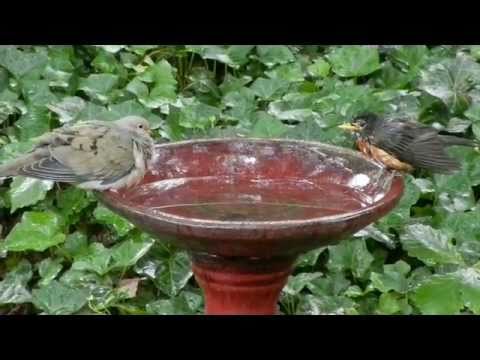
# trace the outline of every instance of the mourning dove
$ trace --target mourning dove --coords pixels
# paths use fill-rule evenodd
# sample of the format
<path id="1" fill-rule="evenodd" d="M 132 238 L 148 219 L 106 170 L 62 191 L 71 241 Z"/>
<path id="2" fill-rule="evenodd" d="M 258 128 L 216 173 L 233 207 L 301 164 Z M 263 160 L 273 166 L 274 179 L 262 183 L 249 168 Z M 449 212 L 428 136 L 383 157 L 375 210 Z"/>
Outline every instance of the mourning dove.
<path id="1" fill-rule="evenodd" d="M 153 141 L 149 134 L 149 124 L 147 120 L 137 116 L 129 116 L 113 122 L 93 121 L 85 121 L 71 126 L 59 128 L 37 138 L 35 148 L 28 153 L 6 164 L 0 166 L 0 177 L 24 176 L 34 178 L 73 184 L 80 188 L 100 191 L 132 186 L 142 179 L 149 166 L 153 152 Z"/>

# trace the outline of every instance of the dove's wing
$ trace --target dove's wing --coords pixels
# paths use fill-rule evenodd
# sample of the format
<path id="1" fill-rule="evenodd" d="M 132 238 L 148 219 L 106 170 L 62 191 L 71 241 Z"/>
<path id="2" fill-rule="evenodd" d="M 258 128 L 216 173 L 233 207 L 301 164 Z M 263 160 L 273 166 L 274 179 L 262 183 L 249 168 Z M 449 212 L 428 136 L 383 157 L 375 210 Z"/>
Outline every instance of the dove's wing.
<path id="1" fill-rule="evenodd" d="M 89 122 L 66 128 L 57 130 L 43 137 L 38 138 L 38 147 L 35 151 L 43 151 L 48 147 L 48 155 L 22 167 L 18 173 L 21 175 L 53 180 L 61 182 L 78 183 L 89 181 L 102 180 L 104 184 L 116 181 L 129 173 L 135 165 L 135 160 L 133 152 L 133 139 L 130 133 L 114 126 Z"/>

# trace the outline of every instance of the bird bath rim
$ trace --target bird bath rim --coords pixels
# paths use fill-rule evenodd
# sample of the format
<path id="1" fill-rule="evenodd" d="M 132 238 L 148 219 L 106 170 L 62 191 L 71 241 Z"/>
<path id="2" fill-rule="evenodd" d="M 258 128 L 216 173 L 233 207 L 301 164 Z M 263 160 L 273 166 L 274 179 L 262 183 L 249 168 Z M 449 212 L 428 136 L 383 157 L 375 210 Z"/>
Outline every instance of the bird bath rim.
<path id="1" fill-rule="evenodd" d="M 229 230 L 237 230 L 270 229 L 274 228 L 278 229 L 302 226 L 300 225 L 326 224 L 343 221 L 359 217 L 364 214 L 373 212 L 392 201 L 398 191 L 403 192 L 404 188 L 403 182 L 399 176 L 392 176 L 390 187 L 386 191 L 384 196 L 362 209 L 350 211 L 335 215 L 323 216 L 308 219 L 290 220 L 256 221 L 240 221 L 230 220 L 232 221 L 191 218 L 171 214 L 161 211 L 156 213 L 152 213 L 149 207 L 136 204 L 129 205 L 127 200 L 119 202 L 115 205 L 117 209 L 128 209 L 129 212 L 167 222 L 171 224 L 182 225 L 205 228 L 211 228 Z M 388 173 L 386 169 L 379 164 L 363 156 L 360 152 L 346 148 L 329 144 L 319 142 L 293 139 L 285 139 L 279 138 L 271 139 L 246 137 L 246 138 L 229 137 L 227 138 L 195 139 L 189 140 L 155 144 L 154 149 L 155 154 L 159 148 L 178 147 L 191 144 L 214 143 L 226 143 L 232 141 L 241 141 L 253 143 L 288 143 L 302 145 L 306 146 L 310 150 L 314 151 L 315 147 L 337 152 L 339 155 L 344 154 L 356 157 L 361 161 L 367 162 L 381 171 Z M 396 191 L 392 191 L 394 187 L 401 187 Z M 100 197 L 103 198 L 103 193 L 99 193 Z"/>

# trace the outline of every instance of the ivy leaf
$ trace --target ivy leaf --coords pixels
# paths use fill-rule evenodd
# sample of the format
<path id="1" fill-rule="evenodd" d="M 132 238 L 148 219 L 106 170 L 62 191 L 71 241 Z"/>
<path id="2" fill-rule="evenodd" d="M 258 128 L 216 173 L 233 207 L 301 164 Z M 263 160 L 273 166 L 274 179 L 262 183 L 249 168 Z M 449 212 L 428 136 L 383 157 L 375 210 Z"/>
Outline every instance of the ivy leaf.
<path id="1" fill-rule="evenodd" d="M 292 295 L 296 295 L 300 293 L 310 282 L 322 276 L 322 273 L 318 272 L 311 273 L 300 273 L 294 276 L 290 276 L 286 286 L 283 290 L 286 294 Z"/>
<path id="2" fill-rule="evenodd" d="M 317 263 L 319 255 L 326 250 L 326 247 L 322 247 L 317 249 L 308 252 L 299 256 L 296 262 L 296 267 L 314 266 Z"/>
<path id="3" fill-rule="evenodd" d="M 144 82 L 153 84 L 153 88 L 150 90 L 148 100 L 143 97 L 139 97 L 140 101 L 143 101 L 147 107 L 157 107 L 163 104 L 164 99 L 174 99 L 176 96 L 176 88 L 177 82 L 174 76 L 172 66 L 165 60 L 164 60 L 152 65 L 142 74 L 137 78 Z M 144 92 L 140 95 L 144 96 Z"/>
<path id="4" fill-rule="evenodd" d="M 65 189 L 57 193 L 56 203 L 60 213 L 68 220 L 69 224 L 75 224 L 78 220 L 78 214 L 87 207 L 93 202 L 92 198 L 88 196 L 86 191 L 73 186 Z"/>
<path id="5" fill-rule="evenodd" d="M 327 77 L 330 71 L 331 67 L 329 63 L 322 58 L 318 58 L 310 65 L 307 68 L 308 73 L 312 76 L 317 77 L 323 78 Z"/>
<path id="6" fill-rule="evenodd" d="M 469 259 L 471 261 L 476 261 L 480 260 L 480 212 L 476 209 L 475 211 L 465 212 L 460 212 L 448 213 L 442 220 L 440 225 L 442 230 L 449 234 L 451 234 L 456 241 L 456 246 L 465 259 Z"/>
<path id="7" fill-rule="evenodd" d="M 201 310 L 203 304 L 203 300 L 201 296 L 197 294 L 190 292 L 182 292 L 180 295 L 171 299 L 158 300 L 147 304 L 146 309 L 148 313 L 156 315 L 191 315 L 198 314 Z"/>
<path id="8" fill-rule="evenodd" d="M 91 99 L 95 99 L 101 101 L 99 102 L 106 103 L 108 100 L 108 94 L 118 85 L 119 77 L 113 74 L 91 74 L 86 78 L 80 79 L 79 86 L 79 90 L 83 90 Z"/>
<path id="9" fill-rule="evenodd" d="M 76 119 L 83 120 L 98 120 L 109 121 L 113 120 L 110 111 L 108 111 L 106 107 L 101 105 L 96 104 L 92 102 L 87 102 L 85 106 L 78 115 Z"/>
<path id="10" fill-rule="evenodd" d="M 312 109 L 312 98 L 303 94 L 296 94 L 292 93 L 280 100 L 270 102 L 267 110 L 269 114 L 281 120 L 299 122 L 308 121 L 312 121 L 320 125 L 324 125 L 323 120 L 319 113 L 313 110 Z"/>
<path id="11" fill-rule="evenodd" d="M 10 72 L 17 78 L 20 78 L 36 69 L 40 69 L 45 66 L 48 60 L 46 54 L 39 52 L 39 53 L 23 51 L 17 49 L 13 46 L 8 46 L 0 48 L 0 65 L 6 68 Z"/>
<path id="12" fill-rule="evenodd" d="M 345 297 L 339 296 L 329 296 L 317 297 L 313 295 L 307 295 L 302 297 L 298 308 L 297 314 L 314 315 L 326 315 L 328 314 L 335 315 L 356 314 L 355 304 L 352 300 Z"/>
<path id="13" fill-rule="evenodd" d="M 382 230 L 386 232 L 391 228 L 397 229 L 401 229 L 404 225 L 410 221 L 410 216 L 411 206 L 415 204 L 419 200 L 420 196 L 420 190 L 415 184 L 412 176 L 406 176 L 405 179 L 405 190 L 403 195 L 395 209 L 390 213 L 386 216 L 379 220 L 378 227 Z"/>
<path id="14" fill-rule="evenodd" d="M 280 121 L 272 116 L 264 112 L 260 112 L 255 115 L 257 119 L 251 133 L 251 137 L 264 138 L 279 138 L 288 131 L 288 127 Z"/>
<path id="15" fill-rule="evenodd" d="M 387 293 L 392 290 L 393 290 L 399 293 L 406 293 L 408 290 L 408 282 L 406 276 L 410 270 L 410 266 L 404 261 L 400 260 L 393 264 L 385 264 L 383 270 L 383 274 L 373 272 L 369 275 L 372 282 L 372 286 L 377 289 L 383 293 Z"/>
<path id="16" fill-rule="evenodd" d="M 227 74 L 224 79 L 222 84 L 218 87 L 224 96 L 225 95 L 233 91 L 237 91 L 252 81 L 252 77 L 246 75 L 239 78 L 233 76 L 227 73 Z"/>
<path id="17" fill-rule="evenodd" d="M 258 78 L 251 86 L 250 88 L 256 96 L 264 100 L 269 100 L 280 97 L 286 90 L 288 86 L 288 82 L 276 78 L 272 79 Z"/>
<path id="18" fill-rule="evenodd" d="M 299 82 L 304 81 L 304 74 L 300 64 L 297 62 L 291 63 L 277 66 L 269 71 L 265 72 L 266 75 L 272 79 L 282 80 L 289 82 Z"/>
<path id="19" fill-rule="evenodd" d="M 86 102 L 82 98 L 73 96 L 75 97 L 67 97 L 63 98 L 60 102 L 53 104 L 47 105 L 48 109 L 57 114 L 59 118 L 59 121 L 63 124 L 71 122 L 77 119 L 79 115 L 86 106 Z"/>
<path id="20" fill-rule="evenodd" d="M 201 103 L 196 103 L 198 104 L 188 105 L 181 109 L 179 113 L 179 117 L 178 121 L 179 125 L 185 128 L 190 129 L 196 129 L 205 130 L 209 128 L 213 127 L 218 120 L 220 116 L 221 112 L 218 108 Z"/>
<path id="21" fill-rule="evenodd" d="M 42 310 L 49 315 L 65 315 L 72 314 L 78 311 L 86 304 L 89 293 L 87 289 L 75 288 L 54 280 L 48 284 L 32 291 L 32 300 L 35 306 Z"/>
<path id="22" fill-rule="evenodd" d="M 5 275 L 5 279 L 11 279 L 15 278 L 20 283 L 24 285 L 27 285 L 30 280 L 32 279 L 33 275 L 32 266 L 28 260 L 24 259 L 22 259 L 14 266 L 10 272 Z"/>
<path id="23" fill-rule="evenodd" d="M 27 113 L 23 114 L 18 121 L 15 122 L 15 126 L 19 129 L 20 133 L 20 141 L 26 141 L 34 137 L 37 137 L 50 130 L 50 117 L 47 107 L 34 105 L 27 108 Z"/>
<path id="24" fill-rule="evenodd" d="M 249 59 L 249 55 L 251 51 L 254 47 L 254 45 L 230 45 L 228 48 L 227 52 L 229 57 L 233 62 L 232 67 L 237 69 L 247 63 Z"/>
<path id="25" fill-rule="evenodd" d="M 462 170 L 450 175 L 435 174 L 433 177 L 435 186 L 435 196 L 440 207 L 448 212 L 463 211 L 471 209 L 475 204 L 475 198 L 472 189 L 472 184 L 470 180 L 466 166 L 468 164 L 464 161 L 462 161 Z M 458 149 L 461 152 L 465 155 L 465 149 Z M 452 152 L 457 149 L 452 149 Z M 463 157 L 465 160 L 466 156 Z"/>
<path id="26" fill-rule="evenodd" d="M 140 77 L 136 77 L 130 81 L 126 86 L 126 90 L 137 96 L 138 99 L 142 101 L 146 101 L 148 98 L 149 93 L 149 89 L 147 85 L 138 78 Z"/>
<path id="27" fill-rule="evenodd" d="M 242 65 L 248 61 L 248 55 L 251 50 L 254 46 L 250 45 L 236 45 L 230 46 L 208 45 L 186 45 L 186 49 L 191 52 L 197 53 L 204 59 L 208 59 L 215 60 L 237 69 Z"/>
<path id="28" fill-rule="evenodd" d="M 379 69 L 380 66 L 378 50 L 374 48 L 365 46 L 344 46 L 334 48 L 327 56 L 327 58 L 332 65 L 333 72 L 342 77 L 358 77 L 367 75 Z"/>
<path id="29" fill-rule="evenodd" d="M 379 93 L 374 93 L 372 89 L 364 86 L 352 85 L 348 85 L 345 83 L 333 81 L 332 83 L 325 85 L 325 94 L 322 93 L 315 95 L 315 100 L 312 108 L 326 117 L 329 115 L 337 115 L 336 121 L 330 125 L 335 125 L 345 121 L 345 118 L 350 118 L 361 113 L 365 112 L 384 113 L 386 109 L 386 102 L 391 103 L 394 99 L 382 100 Z"/>
<path id="30" fill-rule="evenodd" d="M 307 140 L 323 142 L 329 143 L 334 145 L 343 146 L 352 146 L 351 140 L 348 134 L 340 129 L 336 128 L 325 129 L 319 125 L 313 119 L 309 119 L 290 129 L 286 135 L 286 137 L 293 139 Z"/>
<path id="31" fill-rule="evenodd" d="M 387 315 L 400 314 L 407 315 L 412 312 L 412 308 L 408 303 L 408 299 L 399 294 L 391 292 L 387 292 L 389 293 L 384 293 L 379 297 L 379 301 L 378 305 L 377 312 L 382 315 Z"/>
<path id="32" fill-rule="evenodd" d="M 193 274 L 191 268 L 191 264 L 189 256 L 185 252 L 175 251 L 160 263 L 156 272 L 155 283 L 160 290 L 168 296 L 173 297 L 177 295 L 181 289 L 183 289 Z"/>
<path id="33" fill-rule="evenodd" d="M 48 80 L 28 79 L 22 81 L 22 88 L 21 86 L 22 93 L 27 105 L 32 106 L 42 106 L 42 108 L 48 104 L 53 103 L 58 101 L 57 95 L 56 95 L 50 91 L 49 84 Z"/>
<path id="34" fill-rule="evenodd" d="M 128 100 L 117 104 L 109 105 L 108 108 L 108 120 L 116 120 L 126 116 L 135 115 L 143 117 L 149 121 L 151 129 L 155 129 L 159 127 L 163 120 L 160 116 L 154 114 L 146 107 L 141 104 L 135 100 Z"/>
<path id="35" fill-rule="evenodd" d="M 395 49 L 390 55 L 393 61 L 405 72 L 412 71 L 416 71 L 423 66 L 428 58 L 428 48 L 424 45 L 410 45 L 406 46 L 401 46 Z"/>
<path id="36" fill-rule="evenodd" d="M 26 110 L 23 101 L 18 99 L 19 95 L 17 93 L 13 92 L 7 88 L 0 92 L 0 123 L 1 123 L 8 119 L 10 115 L 21 113 Z M 0 71 L 0 76 L 2 74 Z M 1 77 L 0 80 L 1 82 Z"/>
<path id="37" fill-rule="evenodd" d="M 465 306 L 471 310 L 476 315 L 480 314 L 480 270 L 476 267 L 471 267 L 457 270 L 453 275 L 462 286 L 462 298 Z"/>
<path id="38" fill-rule="evenodd" d="M 449 315 L 458 314 L 464 306 L 461 291 L 461 284 L 453 277 L 449 275 L 434 275 L 423 282 L 416 288 L 410 296 L 413 302 L 420 310 L 422 314 L 429 315 Z"/>
<path id="39" fill-rule="evenodd" d="M 72 270 L 85 271 L 91 271 L 95 272 L 101 276 L 105 275 L 110 269 L 110 263 L 112 255 L 111 250 L 106 248 L 100 243 L 92 243 L 89 247 L 87 253 L 82 253 L 78 256 L 75 256 L 75 260 L 72 266 Z"/>
<path id="40" fill-rule="evenodd" d="M 480 58 L 480 46 L 478 45 L 471 45 L 470 48 L 470 52 L 473 57 L 477 60 L 479 60 Z"/>
<path id="41" fill-rule="evenodd" d="M 314 295 L 319 296 L 337 296 L 344 292 L 348 289 L 351 284 L 352 283 L 348 280 L 343 272 L 333 272 L 324 277 L 318 277 L 307 283 L 306 286 Z"/>
<path id="42" fill-rule="evenodd" d="M 39 251 L 43 251 L 50 247 L 57 245 L 65 241 L 65 235 L 60 232 L 61 218 L 56 214 L 50 211 L 42 212 L 25 212 L 22 217 L 21 221 L 14 227 L 8 235 L 3 243 L 3 248 L 9 251 L 23 251 L 28 250 Z"/>
<path id="43" fill-rule="evenodd" d="M 59 280 L 61 283 L 73 288 L 86 288 L 92 291 L 104 286 L 98 284 L 102 284 L 105 280 L 100 276 L 94 272 L 76 270 L 70 268 L 61 276 Z"/>
<path id="44" fill-rule="evenodd" d="M 431 95 L 440 99 L 456 114 L 461 114 L 469 105 L 467 97 L 468 91 L 472 88 L 474 84 L 480 82 L 480 65 L 466 56 L 459 56 L 453 60 L 448 58 L 438 63 L 433 64 L 421 72 L 421 78 L 419 88 Z"/>
<path id="45" fill-rule="evenodd" d="M 127 45 L 94 45 L 101 48 L 110 53 L 117 53 L 121 50 L 127 47 Z"/>
<path id="46" fill-rule="evenodd" d="M 293 54 L 287 46 L 275 45 L 258 45 L 257 50 L 258 56 L 260 61 L 266 65 L 267 67 L 271 67 L 277 64 L 285 64 L 291 62 L 295 60 L 295 58 Z"/>
<path id="47" fill-rule="evenodd" d="M 19 304 L 29 302 L 31 301 L 31 295 L 27 287 L 27 284 L 33 275 L 31 265 L 27 260 L 21 260 L 14 269 L 5 275 L 5 278 L 0 283 L 0 304 Z"/>
<path id="48" fill-rule="evenodd" d="M 476 102 L 473 102 L 470 106 L 465 112 L 465 116 L 469 119 L 473 121 L 472 128 L 474 134 L 477 139 L 480 139 L 480 103 Z"/>
<path id="49" fill-rule="evenodd" d="M 106 51 L 100 51 L 92 62 L 92 66 L 100 73 L 109 73 L 118 75 L 121 78 L 126 78 L 128 74 L 127 71 L 120 63 L 116 58 L 114 54 Z"/>
<path id="50" fill-rule="evenodd" d="M 390 249 L 394 249 L 395 247 L 395 242 L 387 233 L 383 232 L 377 228 L 373 225 L 369 225 L 355 234 L 354 233 L 354 237 L 365 237 L 365 238 L 369 237 L 383 244 L 389 248 Z"/>
<path id="51" fill-rule="evenodd" d="M 39 274 L 42 279 L 40 281 L 37 285 L 43 286 L 47 285 L 59 274 L 62 269 L 62 265 L 60 260 L 56 259 L 46 258 L 39 263 L 38 268 Z"/>
<path id="52" fill-rule="evenodd" d="M 35 204 L 44 199 L 47 193 L 53 186 L 54 182 L 47 180 L 41 180 L 19 176 L 14 178 L 14 179 L 10 186 L 8 193 L 11 205 L 11 213 L 15 212 L 18 209 Z"/>
<path id="53" fill-rule="evenodd" d="M 249 124 L 254 111 L 255 111 L 256 107 L 255 97 L 254 96 L 253 91 L 248 88 L 242 88 L 235 92 L 231 92 L 224 96 L 222 103 L 227 109 L 224 114 L 226 118 L 238 121 L 242 124 Z"/>
<path id="54" fill-rule="evenodd" d="M 447 132 L 452 133 L 465 133 L 467 130 L 472 124 L 473 123 L 469 120 L 464 119 L 454 117 L 454 118 L 450 119 L 450 120 L 446 129 Z M 467 112 L 465 114 L 468 118 Z"/>
<path id="55" fill-rule="evenodd" d="M 0 305 L 7 304 L 19 304 L 29 302 L 31 301 L 31 295 L 26 286 L 23 285 L 14 279 L 10 278 L 11 279 L 6 279 L 0 282 Z"/>
<path id="56" fill-rule="evenodd" d="M 99 204 L 96 208 L 93 214 L 96 220 L 97 220 L 101 223 L 106 225 L 112 228 L 117 234 L 117 235 L 121 237 L 127 234 L 130 230 L 134 228 L 133 224 L 121 217 L 102 205 Z"/>
<path id="57" fill-rule="evenodd" d="M 112 268 L 124 268 L 132 266 L 141 258 L 147 253 L 154 243 L 154 240 L 147 236 L 143 236 L 138 240 L 136 241 L 132 239 L 127 240 L 118 245 L 112 249 L 112 260 L 113 258 Z"/>
<path id="58" fill-rule="evenodd" d="M 329 246 L 329 259 L 327 265 L 329 270 L 337 272 L 351 270 L 355 277 L 360 278 L 364 276 L 370 267 L 374 259 L 366 247 L 366 241 L 359 239 L 356 240 L 344 241 L 334 246 Z"/>
<path id="59" fill-rule="evenodd" d="M 8 91 L 9 80 L 9 76 L 8 71 L 4 68 L 0 67 L 0 92 L 3 93 L 6 91 Z"/>
<path id="60" fill-rule="evenodd" d="M 421 224 L 413 224 L 405 227 L 405 231 L 400 237 L 401 243 L 410 256 L 413 256 L 418 258 L 428 265 L 445 264 L 463 264 L 463 259 L 451 241 L 451 237 L 447 234 L 430 226 Z"/>
<path id="61" fill-rule="evenodd" d="M 87 254 L 89 250 L 87 237 L 84 233 L 77 231 L 68 235 L 64 244 L 60 251 L 61 255 L 66 255 L 70 258 L 76 258 L 83 255 Z"/>
<path id="62" fill-rule="evenodd" d="M 43 77 L 49 81 L 49 86 L 54 87 L 58 87 L 68 89 L 72 85 L 72 81 L 75 77 L 74 75 L 75 67 L 72 61 L 75 59 L 75 54 L 73 46 L 60 46 L 58 47 L 53 47 L 48 50 L 48 62 L 44 72 L 43 73 Z"/>

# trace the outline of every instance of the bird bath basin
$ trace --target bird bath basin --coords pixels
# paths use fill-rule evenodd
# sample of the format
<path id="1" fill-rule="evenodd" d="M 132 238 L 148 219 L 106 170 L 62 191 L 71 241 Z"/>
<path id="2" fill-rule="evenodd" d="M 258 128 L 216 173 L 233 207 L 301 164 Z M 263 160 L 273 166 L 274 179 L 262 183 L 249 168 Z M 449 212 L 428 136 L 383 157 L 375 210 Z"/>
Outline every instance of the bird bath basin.
<path id="1" fill-rule="evenodd" d="M 187 250 L 191 254 L 194 274 L 205 295 L 207 314 L 276 314 L 277 300 L 298 255 L 310 250 L 335 243 L 360 230 L 389 212 L 398 202 L 403 192 L 403 180 L 351 150 L 318 143 L 289 140 L 223 139 L 210 139 L 156 145 L 154 166 L 138 186 L 120 191 L 109 191 L 99 194 L 101 201 L 112 210 L 128 219 L 142 230 L 162 238 L 167 237 L 178 246 Z"/>

